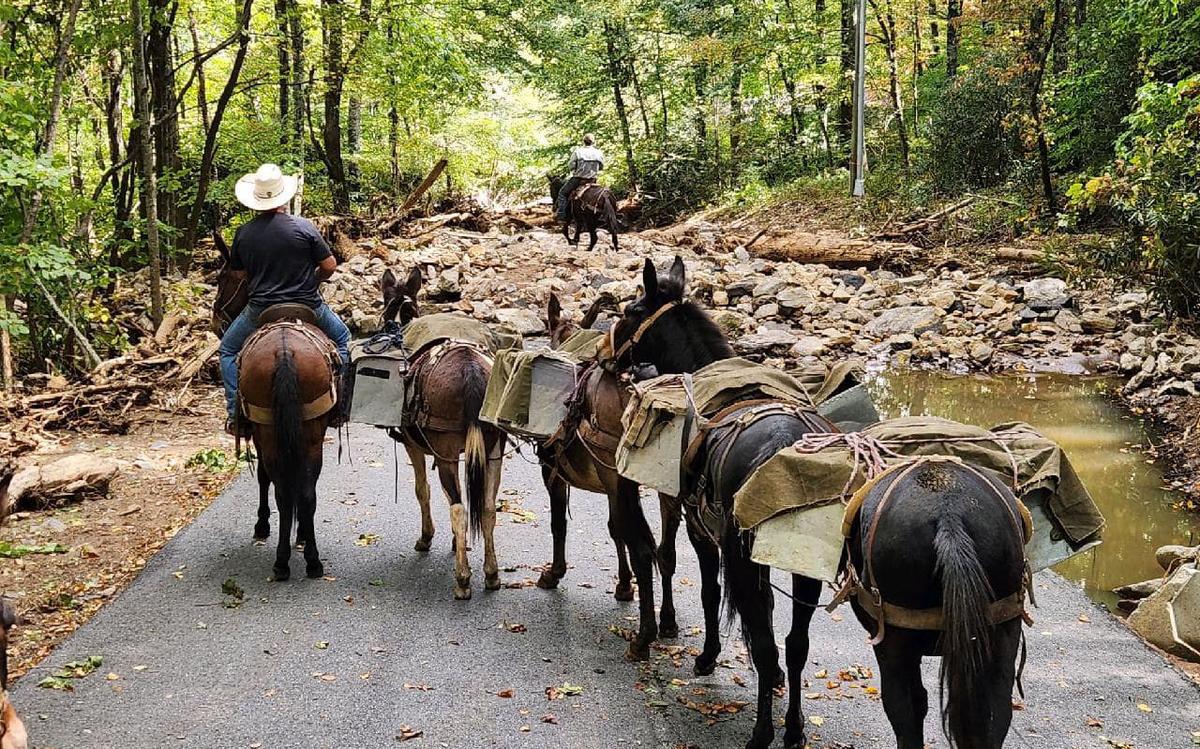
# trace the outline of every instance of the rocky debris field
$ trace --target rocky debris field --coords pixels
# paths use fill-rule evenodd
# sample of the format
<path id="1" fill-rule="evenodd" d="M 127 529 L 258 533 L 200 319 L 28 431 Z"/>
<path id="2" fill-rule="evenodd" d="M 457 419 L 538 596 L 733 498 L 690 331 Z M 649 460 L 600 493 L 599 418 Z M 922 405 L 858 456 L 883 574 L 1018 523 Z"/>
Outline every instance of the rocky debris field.
<path id="1" fill-rule="evenodd" d="M 551 291 L 563 300 L 568 314 L 576 314 L 606 293 L 621 302 L 635 296 L 645 256 L 662 265 L 681 253 L 689 269 L 689 295 L 711 310 L 742 356 L 786 367 L 814 360 L 835 361 L 852 355 L 876 363 L 934 368 L 951 372 L 1052 372 L 1125 378 L 1119 395 L 1135 410 L 1152 416 L 1167 428 L 1167 445 L 1181 471 L 1176 486 L 1197 493 L 1198 453 L 1183 448 L 1199 413 L 1200 338 L 1157 315 L 1143 290 L 1118 288 L 1112 280 L 1096 277 L 1081 283 L 1043 275 L 1038 265 L 981 258 L 968 264 L 931 251 L 914 258 L 908 246 L 900 268 L 921 268 L 902 273 L 883 266 L 850 268 L 774 259 L 779 253 L 754 246 L 748 251 L 716 225 L 703 224 L 690 230 L 623 235 L 619 252 L 602 241 L 593 253 L 568 245 L 561 236 L 541 229 L 478 233 L 451 229 L 413 240 L 362 238 L 325 291 L 328 302 L 362 335 L 378 327 L 381 306 L 376 282 L 384 269 L 420 265 L 425 273 L 427 304 L 464 311 L 484 321 L 510 323 L 528 335 L 544 332 L 544 307 Z M 813 234 L 814 253 L 792 253 L 837 256 L 837 244 L 828 237 Z M 850 255 L 865 256 L 862 241 L 846 240 Z"/>

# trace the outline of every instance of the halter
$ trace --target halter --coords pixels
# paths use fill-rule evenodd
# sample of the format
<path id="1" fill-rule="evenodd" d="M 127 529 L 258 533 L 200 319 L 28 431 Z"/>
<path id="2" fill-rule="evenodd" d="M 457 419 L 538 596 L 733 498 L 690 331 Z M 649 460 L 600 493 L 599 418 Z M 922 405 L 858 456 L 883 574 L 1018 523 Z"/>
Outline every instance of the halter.
<path id="1" fill-rule="evenodd" d="M 617 349 L 615 338 L 617 324 L 609 329 L 609 346 L 613 351 L 613 360 L 618 361 L 636 345 L 655 322 L 665 314 L 682 303 L 673 301 L 662 306 L 641 323 L 629 339 Z"/>

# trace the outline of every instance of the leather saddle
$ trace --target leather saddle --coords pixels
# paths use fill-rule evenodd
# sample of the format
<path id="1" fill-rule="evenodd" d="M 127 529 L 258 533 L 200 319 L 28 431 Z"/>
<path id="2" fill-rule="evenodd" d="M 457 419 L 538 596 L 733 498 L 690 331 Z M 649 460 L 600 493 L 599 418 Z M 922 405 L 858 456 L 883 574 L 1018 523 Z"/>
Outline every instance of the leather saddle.
<path id="1" fill-rule="evenodd" d="M 260 313 L 258 320 L 259 326 L 264 326 L 270 323 L 286 320 L 294 320 L 314 325 L 318 322 L 315 311 L 307 305 L 298 303 L 281 303 L 270 306 Z"/>

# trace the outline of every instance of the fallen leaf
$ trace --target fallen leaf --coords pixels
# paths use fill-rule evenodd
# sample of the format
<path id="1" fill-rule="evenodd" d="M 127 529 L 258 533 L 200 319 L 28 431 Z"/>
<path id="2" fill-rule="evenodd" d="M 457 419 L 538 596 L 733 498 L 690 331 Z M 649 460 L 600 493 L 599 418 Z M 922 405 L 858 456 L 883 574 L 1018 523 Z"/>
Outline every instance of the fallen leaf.
<path id="1" fill-rule="evenodd" d="M 361 547 L 365 547 L 377 543 L 380 539 L 379 535 L 371 533 L 365 533 L 359 535 L 357 539 L 355 540 L 354 545 Z"/>
<path id="2" fill-rule="evenodd" d="M 821 716 L 809 716 L 808 721 L 813 725 L 818 727 L 823 726 L 825 719 Z"/>
<path id="3" fill-rule="evenodd" d="M 1090 623 L 1091 619 L 1087 613 L 1080 613 L 1077 618 L 1079 622 L 1086 623 Z"/>
<path id="4" fill-rule="evenodd" d="M 557 725 L 558 721 L 557 717 L 552 714 L 548 713 L 541 716 L 541 722 L 549 724 Z"/>
<path id="5" fill-rule="evenodd" d="M 1089 727 L 1096 728 L 1103 728 L 1104 724 L 1102 720 L 1095 718 L 1088 718 L 1085 724 Z"/>
<path id="6" fill-rule="evenodd" d="M 509 689 L 502 690 L 496 693 L 497 697 L 506 699 L 513 698 L 515 693 L 512 688 L 507 688 Z"/>
<path id="7" fill-rule="evenodd" d="M 429 684 L 420 683 L 404 683 L 403 688 L 405 689 L 426 692 L 434 690 Z"/>
<path id="8" fill-rule="evenodd" d="M 531 731 L 531 727 L 528 725 L 522 725 L 519 730 L 522 732 L 527 733 Z"/>
<path id="9" fill-rule="evenodd" d="M 1150 713 L 1154 711 L 1148 704 L 1144 703 L 1138 703 L 1137 707 L 1141 712 Z"/>
<path id="10" fill-rule="evenodd" d="M 505 621 L 503 625 L 505 629 L 512 633 L 524 633 L 527 631 L 527 627 L 523 624 L 519 623 L 512 623 Z"/>
<path id="11" fill-rule="evenodd" d="M 329 642 L 325 641 L 319 641 L 314 644 L 314 648 L 320 650 L 327 650 L 329 646 Z"/>
<path id="12" fill-rule="evenodd" d="M 400 726 L 399 732 L 396 737 L 397 741 L 403 742 L 423 736 L 423 731 L 405 724 Z"/>

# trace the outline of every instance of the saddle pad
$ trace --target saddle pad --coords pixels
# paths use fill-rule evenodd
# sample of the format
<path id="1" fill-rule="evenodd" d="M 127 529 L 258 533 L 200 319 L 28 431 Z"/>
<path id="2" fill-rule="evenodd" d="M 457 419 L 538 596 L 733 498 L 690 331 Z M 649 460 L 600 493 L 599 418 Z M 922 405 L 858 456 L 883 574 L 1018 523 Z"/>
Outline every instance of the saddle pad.
<path id="1" fill-rule="evenodd" d="M 487 352 L 492 353 L 509 348 L 521 348 L 522 342 L 520 334 L 503 326 L 489 326 L 475 319 L 459 313 L 437 313 L 416 318 L 406 325 L 403 332 L 404 347 L 415 357 L 430 346 L 444 340 L 455 340 L 472 344 Z"/>

